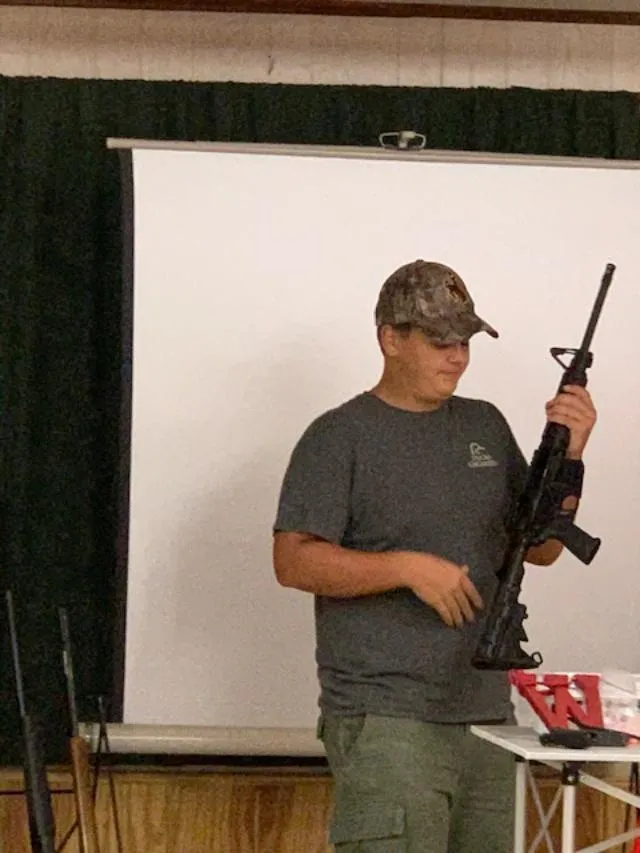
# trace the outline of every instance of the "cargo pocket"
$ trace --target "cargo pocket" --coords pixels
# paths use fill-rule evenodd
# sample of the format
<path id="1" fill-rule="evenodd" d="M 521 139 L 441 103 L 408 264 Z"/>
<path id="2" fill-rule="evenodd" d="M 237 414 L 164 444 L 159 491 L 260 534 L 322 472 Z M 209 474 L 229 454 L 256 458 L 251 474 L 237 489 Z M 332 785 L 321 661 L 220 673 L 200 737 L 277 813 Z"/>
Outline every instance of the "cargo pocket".
<path id="1" fill-rule="evenodd" d="M 366 796 L 360 804 L 353 802 L 338 804 L 334 813 L 329 838 L 337 853 L 408 853 L 405 811 L 402 806 L 390 804 L 387 799 L 378 801 Z"/>

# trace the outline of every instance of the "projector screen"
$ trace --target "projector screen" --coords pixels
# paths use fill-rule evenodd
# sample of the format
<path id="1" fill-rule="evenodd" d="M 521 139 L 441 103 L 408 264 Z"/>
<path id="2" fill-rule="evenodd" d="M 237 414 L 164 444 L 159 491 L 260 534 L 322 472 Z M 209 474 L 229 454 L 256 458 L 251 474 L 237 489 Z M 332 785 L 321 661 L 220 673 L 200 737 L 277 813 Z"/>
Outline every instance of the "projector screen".
<path id="1" fill-rule="evenodd" d="M 640 670 L 638 525 L 640 517 L 640 372 L 636 357 L 640 303 L 640 173 L 638 164 L 359 149 L 308 149 L 264 146 L 163 144 L 111 139 L 122 152 L 128 227 L 125 243 L 126 318 L 133 377 L 124 402 L 127 450 L 124 485 L 126 624 L 122 631 L 124 723 L 285 729 L 312 728 L 318 715 L 312 596 L 278 586 L 271 563 L 272 529 L 282 477 L 295 441 L 314 417 L 376 383 L 382 366 L 372 315 L 381 283 L 398 265 L 419 257 L 451 264 L 467 282 L 479 313 L 501 332 L 498 341 L 484 335 L 473 338 L 471 363 L 457 393 L 490 400 L 504 411 L 528 459 L 538 445 L 545 422 L 544 404 L 556 391 L 562 373 L 549 348 L 579 346 L 607 262 L 617 267 L 595 338 L 589 384 L 600 415 L 586 454 L 586 481 L 578 523 L 603 543 L 592 565 L 584 566 L 567 551 L 553 567 L 529 567 L 521 598 L 529 607 L 527 648 L 543 654 L 543 671 Z"/>

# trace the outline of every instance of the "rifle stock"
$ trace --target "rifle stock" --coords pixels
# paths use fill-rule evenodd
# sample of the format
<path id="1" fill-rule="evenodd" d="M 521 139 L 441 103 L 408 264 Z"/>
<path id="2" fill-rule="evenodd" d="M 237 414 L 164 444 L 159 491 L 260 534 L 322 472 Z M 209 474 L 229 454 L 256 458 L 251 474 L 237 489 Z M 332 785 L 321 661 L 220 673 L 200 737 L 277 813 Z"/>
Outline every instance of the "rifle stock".
<path id="1" fill-rule="evenodd" d="M 498 573 L 498 586 L 472 659 L 474 668 L 489 670 L 534 669 L 543 662 L 539 652 L 529 654 L 520 644 L 528 639 L 523 626 L 527 613 L 526 607 L 518 601 L 524 574 L 524 561 L 529 548 L 551 538 L 558 539 L 581 563 L 590 564 L 600 547 L 600 540 L 591 536 L 566 517 L 559 516 L 559 501 L 558 476 L 565 457 L 570 435 L 567 426 L 547 422 L 539 445 L 533 456 L 525 484 L 513 518 L 509 523 L 508 543 L 502 565 Z M 551 348 L 551 355 L 565 369 L 557 390 L 569 384 L 587 386 L 587 371 L 593 363 L 590 347 L 615 268 L 614 264 L 607 264 L 582 342 L 578 349 Z M 561 359 L 563 354 L 572 354 L 573 358 L 567 366 Z"/>
<path id="2" fill-rule="evenodd" d="M 72 736 L 69 741 L 69 749 L 72 769 L 74 793 L 80 838 L 80 847 L 81 853 L 99 853 L 98 839 L 92 791 L 92 782 L 90 768 L 90 761 L 91 755 L 89 743 L 81 736 Z"/>

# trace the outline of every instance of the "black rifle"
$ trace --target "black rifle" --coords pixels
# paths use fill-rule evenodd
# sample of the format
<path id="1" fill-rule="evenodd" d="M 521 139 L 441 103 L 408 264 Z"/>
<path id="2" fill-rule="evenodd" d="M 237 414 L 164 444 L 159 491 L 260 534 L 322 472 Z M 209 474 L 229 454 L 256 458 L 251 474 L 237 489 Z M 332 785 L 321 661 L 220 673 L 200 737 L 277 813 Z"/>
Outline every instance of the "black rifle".
<path id="1" fill-rule="evenodd" d="M 543 662 L 539 652 L 530 654 L 519 645 L 528 638 L 522 624 L 527 617 L 526 606 L 518 602 L 524 571 L 524 562 L 528 549 L 551 538 L 558 540 L 584 564 L 590 564 L 599 548 L 600 540 L 592 537 L 560 513 L 564 492 L 559 478 L 570 436 L 568 428 L 563 425 L 547 422 L 539 447 L 534 453 L 525 484 L 512 520 L 509 524 L 509 539 L 504 560 L 498 575 L 498 586 L 472 660 L 474 668 L 489 670 L 534 669 Z M 587 386 L 587 372 L 593 361 L 590 346 L 616 265 L 607 264 L 581 346 L 577 349 L 551 348 L 551 355 L 565 369 L 558 390 L 567 385 Z M 568 366 L 560 357 L 566 354 L 574 354 Z"/>
<path id="2" fill-rule="evenodd" d="M 18 705 L 22 726 L 24 758 L 24 774 L 31 848 L 34 853 L 55 853 L 55 826 L 43 748 L 41 741 L 41 734 L 38 724 L 26 708 L 13 601 L 11 591 L 6 591 L 6 600 Z"/>

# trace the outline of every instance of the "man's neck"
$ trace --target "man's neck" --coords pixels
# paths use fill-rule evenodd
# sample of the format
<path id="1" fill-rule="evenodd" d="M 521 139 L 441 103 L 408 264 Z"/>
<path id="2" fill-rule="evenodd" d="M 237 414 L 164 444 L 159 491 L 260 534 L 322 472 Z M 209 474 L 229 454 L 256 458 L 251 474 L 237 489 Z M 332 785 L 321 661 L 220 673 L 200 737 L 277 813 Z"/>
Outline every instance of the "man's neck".
<path id="1" fill-rule="evenodd" d="M 401 386 L 397 383 L 390 382 L 383 377 L 370 391 L 370 393 L 389 405 L 396 408 L 414 412 L 430 412 L 435 411 L 443 405 L 443 400 L 431 400 L 419 397 L 409 389 Z"/>

